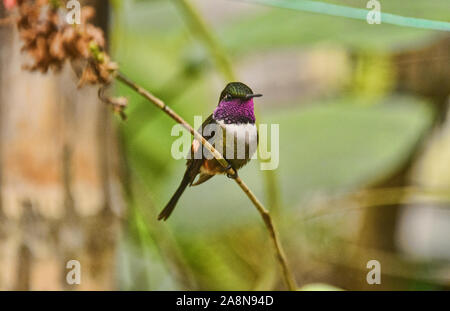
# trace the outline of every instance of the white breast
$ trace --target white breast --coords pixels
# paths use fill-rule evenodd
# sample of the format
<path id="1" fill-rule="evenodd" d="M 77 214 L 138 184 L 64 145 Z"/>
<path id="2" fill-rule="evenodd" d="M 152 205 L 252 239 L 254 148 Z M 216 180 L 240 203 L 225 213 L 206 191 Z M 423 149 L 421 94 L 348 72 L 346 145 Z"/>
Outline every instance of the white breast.
<path id="1" fill-rule="evenodd" d="M 235 149 L 236 151 L 233 140 L 228 138 L 236 137 L 236 142 L 238 149 L 236 158 L 239 159 L 249 158 L 253 156 L 257 149 L 258 141 L 258 137 L 257 128 L 255 124 L 227 124 L 222 121 L 218 121 L 220 126 L 225 129 L 227 140 L 226 138 L 227 144 L 226 148 L 224 152 L 225 157 L 230 159 L 231 153 L 232 155 Z M 216 147 L 223 148 L 223 142 L 216 142 Z M 246 154 L 245 148 L 248 148 L 248 154 Z"/>

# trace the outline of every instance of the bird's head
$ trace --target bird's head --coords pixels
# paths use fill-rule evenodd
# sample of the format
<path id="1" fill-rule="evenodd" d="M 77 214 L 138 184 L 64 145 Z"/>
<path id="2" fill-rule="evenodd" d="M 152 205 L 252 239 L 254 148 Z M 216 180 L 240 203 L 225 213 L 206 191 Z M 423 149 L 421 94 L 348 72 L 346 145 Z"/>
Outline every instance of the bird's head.
<path id="1" fill-rule="evenodd" d="M 220 97 L 219 102 L 226 101 L 224 102 L 229 102 L 234 100 L 238 100 L 241 102 L 245 102 L 254 98 L 255 97 L 260 97 L 263 95 L 259 94 L 254 94 L 251 88 L 244 84 L 245 83 L 237 82 L 232 82 L 228 84 L 227 85 L 221 93 Z"/>
<path id="2" fill-rule="evenodd" d="M 221 93 L 219 100 L 219 103 L 214 113 L 215 120 L 222 120 L 226 123 L 253 123 L 255 122 L 253 98 L 263 96 L 260 94 L 254 94 L 252 90 L 246 85 L 240 82 L 230 82 Z"/>

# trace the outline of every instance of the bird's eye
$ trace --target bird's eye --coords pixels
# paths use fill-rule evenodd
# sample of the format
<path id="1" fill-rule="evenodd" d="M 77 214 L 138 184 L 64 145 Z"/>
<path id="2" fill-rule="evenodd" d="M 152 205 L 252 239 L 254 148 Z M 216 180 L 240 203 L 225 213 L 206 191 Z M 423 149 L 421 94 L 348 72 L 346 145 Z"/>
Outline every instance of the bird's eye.
<path id="1" fill-rule="evenodd" d="M 225 94 L 227 95 L 223 98 L 228 101 L 232 99 L 231 95 L 229 94 Z"/>

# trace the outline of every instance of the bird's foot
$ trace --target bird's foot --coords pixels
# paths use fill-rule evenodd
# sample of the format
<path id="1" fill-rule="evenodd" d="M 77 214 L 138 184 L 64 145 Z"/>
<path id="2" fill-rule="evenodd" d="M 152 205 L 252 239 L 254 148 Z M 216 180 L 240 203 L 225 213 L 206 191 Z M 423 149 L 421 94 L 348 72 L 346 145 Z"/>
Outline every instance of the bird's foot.
<path id="1" fill-rule="evenodd" d="M 228 178 L 234 179 L 238 178 L 238 173 L 236 169 L 235 169 L 229 164 L 226 169 L 227 172 L 229 169 L 233 169 L 234 170 L 234 174 L 230 174 L 228 173 L 226 174 Z"/>

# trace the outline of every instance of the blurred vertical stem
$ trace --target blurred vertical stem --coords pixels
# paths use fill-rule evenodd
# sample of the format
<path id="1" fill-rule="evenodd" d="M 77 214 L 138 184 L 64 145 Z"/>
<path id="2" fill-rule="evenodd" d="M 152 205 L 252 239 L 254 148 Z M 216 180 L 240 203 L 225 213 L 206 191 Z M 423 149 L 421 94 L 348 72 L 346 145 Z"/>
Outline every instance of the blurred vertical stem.
<path id="1" fill-rule="evenodd" d="M 197 11 L 191 3 L 187 0 L 174 0 L 173 2 L 179 7 L 185 18 L 187 22 L 193 30 L 194 34 L 198 36 L 205 44 L 225 78 L 229 81 L 235 81 L 235 75 L 230 61 L 227 55 L 224 51 L 224 49 L 215 38 L 213 34 L 209 31 L 208 27 L 205 22 Z"/>

